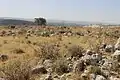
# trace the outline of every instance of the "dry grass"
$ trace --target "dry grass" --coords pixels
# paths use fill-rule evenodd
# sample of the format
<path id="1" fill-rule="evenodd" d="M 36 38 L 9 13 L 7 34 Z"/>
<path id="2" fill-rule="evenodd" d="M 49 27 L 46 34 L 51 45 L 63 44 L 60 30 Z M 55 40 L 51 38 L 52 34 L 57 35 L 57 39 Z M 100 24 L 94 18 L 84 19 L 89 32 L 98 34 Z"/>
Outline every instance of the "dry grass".
<path id="1" fill-rule="evenodd" d="M 0 76 L 6 78 L 8 80 L 31 80 L 31 67 L 33 66 L 29 65 L 29 64 L 28 60 L 27 62 L 18 60 L 13 60 L 15 61 L 10 61 L 6 64 L 1 66 L 0 69 L 1 72 L 0 73 L 1 75 Z"/>
<path id="2" fill-rule="evenodd" d="M 38 50 L 36 52 L 36 56 L 42 59 L 48 59 L 55 60 L 59 58 L 60 56 L 59 49 L 55 44 L 47 43 L 42 43 L 44 44 L 40 44 Z"/>
<path id="3" fill-rule="evenodd" d="M 22 76 L 22 77 L 26 75 L 26 73 L 29 73 L 28 69 L 27 71 L 26 69 L 24 73 L 23 70 L 28 67 L 30 66 L 22 66 L 27 64 L 21 63 L 24 62 L 26 60 L 31 59 L 35 59 L 37 53 L 37 57 L 47 59 L 57 60 L 62 57 L 66 53 L 71 56 L 76 56 L 76 54 L 79 54 L 79 56 L 82 56 L 81 53 L 83 50 L 84 49 L 91 49 L 97 51 L 99 47 L 102 42 L 109 44 L 115 44 L 117 40 L 120 35 L 120 32 L 118 31 L 120 28 L 106 28 L 102 29 L 98 28 L 94 28 L 86 27 L 87 28 L 79 27 L 70 27 L 69 29 L 67 28 L 62 29 L 58 27 L 50 27 L 53 31 L 57 31 L 62 30 L 67 31 L 71 30 L 73 33 L 78 32 L 80 32 L 84 34 L 84 36 L 78 36 L 80 35 L 75 36 L 75 35 L 67 37 L 59 35 L 54 36 L 50 37 L 48 35 L 50 34 L 46 34 L 43 36 L 38 36 L 38 37 L 34 35 L 32 37 L 28 37 L 28 39 L 25 39 L 25 35 L 28 29 L 22 29 L 24 28 L 18 29 L 15 30 L 17 31 L 21 31 L 20 34 L 15 37 L 15 39 L 11 36 L 6 36 L 0 37 L 0 53 L 2 54 L 6 54 L 10 57 L 9 58 L 7 61 L 3 62 L 0 61 L 0 66 L 4 66 L 2 65 L 6 63 L 5 67 L 1 67 L 8 72 L 10 79 L 10 80 L 19 80 L 21 79 L 16 79 L 16 76 L 18 76 L 18 78 Z M 65 66 L 64 61 L 62 62 L 58 61 L 56 65 L 57 65 L 56 71 L 62 73 L 62 75 L 65 68 L 66 70 L 66 64 Z M 99 70 L 96 68 L 95 68 L 91 71 L 97 73 Z M 2 27 L 0 30 L 5 30 L 7 31 L 11 29 L 9 29 Z M 15 59 L 20 59 L 20 61 L 18 62 L 14 62 Z M 16 73 L 16 75 L 13 74 L 15 70 L 18 70 Z M 75 80 L 81 80 L 77 74 L 76 77 L 78 76 L 78 79 Z M 54 45 L 59 44 L 59 47 Z M 78 45 L 76 46 L 70 47 L 73 45 Z M 31 79 L 22 79 L 25 80 L 29 80 Z M 14 76 L 15 79 L 11 79 Z M 43 30 L 48 30 L 46 29 L 40 29 Z M 22 75 L 18 75 L 20 74 L 21 71 Z M 63 67 L 61 71 L 61 66 Z M 12 54 L 14 53 L 13 52 L 16 53 L 17 54 Z M 19 68 L 23 67 L 22 69 Z M 42 44 L 44 45 L 39 45 Z M 23 53 L 25 54 L 20 54 Z M 27 77 L 29 78 L 29 76 Z M 91 33 L 88 33 L 89 32 Z M 47 44 L 44 44 L 45 43 Z M 19 54 L 21 55 L 18 55 Z M 10 61 L 12 62 L 9 62 Z M 16 64 L 17 63 L 19 64 Z M 15 65 L 12 65 L 13 64 Z M 20 69 L 20 72 L 19 70 Z M 10 70 L 12 71 L 9 71 Z"/>

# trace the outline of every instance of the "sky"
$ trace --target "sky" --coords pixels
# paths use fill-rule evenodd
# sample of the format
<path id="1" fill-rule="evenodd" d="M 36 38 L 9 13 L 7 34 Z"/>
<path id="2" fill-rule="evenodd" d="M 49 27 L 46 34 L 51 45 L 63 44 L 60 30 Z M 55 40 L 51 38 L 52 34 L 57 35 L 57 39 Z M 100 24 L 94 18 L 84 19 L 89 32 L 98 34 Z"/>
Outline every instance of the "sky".
<path id="1" fill-rule="evenodd" d="M 116 23 L 120 23 L 120 0 L 0 0 L 0 17 L 5 17 L 22 18 L 28 18 L 43 17 L 47 19 L 61 20 L 76 21 L 83 21 L 100 22 L 107 22 Z"/>

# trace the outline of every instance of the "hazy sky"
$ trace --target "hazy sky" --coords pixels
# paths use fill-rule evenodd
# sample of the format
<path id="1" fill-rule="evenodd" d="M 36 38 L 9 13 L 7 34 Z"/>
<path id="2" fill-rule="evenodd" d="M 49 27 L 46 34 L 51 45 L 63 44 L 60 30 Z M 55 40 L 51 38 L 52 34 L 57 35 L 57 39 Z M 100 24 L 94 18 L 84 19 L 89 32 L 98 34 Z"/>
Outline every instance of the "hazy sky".
<path id="1" fill-rule="evenodd" d="M 120 21 L 120 0 L 0 0 L 0 17 L 6 17 L 29 18 L 40 17 L 44 17 L 48 19 L 68 20 L 73 21 L 97 21 L 104 22 L 102 21 L 108 22 L 119 23 Z"/>

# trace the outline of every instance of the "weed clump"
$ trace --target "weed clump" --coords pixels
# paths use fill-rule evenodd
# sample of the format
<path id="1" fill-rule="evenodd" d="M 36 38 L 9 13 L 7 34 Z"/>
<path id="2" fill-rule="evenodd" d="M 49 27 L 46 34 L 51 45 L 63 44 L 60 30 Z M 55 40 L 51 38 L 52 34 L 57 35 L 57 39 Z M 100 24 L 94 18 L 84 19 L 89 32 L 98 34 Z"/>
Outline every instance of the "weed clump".
<path id="1" fill-rule="evenodd" d="M 68 65 L 67 65 L 65 60 L 59 59 L 58 61 L 57 59 L 54 65 L 55 69 L 54 67 L 56 73 L 60 75 L 65 74 L 63 73 L 68 73 L 69 72 L 68 67 Z"/>
<path id="2" fill-rule="evenodd" d="M 75 45 L 74 45 L 68 48 L 68 55 L 70 55 L 72 57 L 81 57 L 83 52 L 84 52 L 84 50 L 81 46 Z"/>
<path id="3" fill-rule="evenodd" d="M 51 44 L 45 43 L 40 45 L 38 50 L 37 53 L 40 58 L 45 59 L 57 60 L 60 56 L 59 52 L 59 48 L 53 44 L 49 43 Z"/>
<path id="4" fill-rule="evenodd" d="M 31 80 L 31 67 L 28 63 L 27 61 L 22 62 L 17 60 L 13 61 L 11 61 L 8 63 L 4 65 L 0 68 L 0 70 L 4 75 L 5 76 L 1 76 L 8 80 Z"/>

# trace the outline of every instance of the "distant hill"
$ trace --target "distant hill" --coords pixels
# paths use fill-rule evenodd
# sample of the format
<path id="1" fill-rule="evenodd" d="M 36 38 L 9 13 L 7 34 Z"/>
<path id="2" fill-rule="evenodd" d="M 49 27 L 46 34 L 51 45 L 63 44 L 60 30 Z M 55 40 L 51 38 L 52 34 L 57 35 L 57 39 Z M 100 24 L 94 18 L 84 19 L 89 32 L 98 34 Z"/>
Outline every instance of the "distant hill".
<path id="1" fill-rule="evenodd" d="M 24 20 L 14 19 L 1 19 L 0 17 L 0 25 L 20 25 L 27 24 L 32 25 L 34 23 L 31 21 Z"/>
<path id="2" fill-rule="evenodd" d="M 47 25 L 56 26 L 81 26 L 93 24 L 105 24 L 107 23 L 93 22 L 79 21 L 72 21 L 58 20 L 47 20 Z M 4 17 L 0 17 L 0 25 L 24 25 L 22 24 L 33 25 L 34 23 L 34 19 L 30 19 L 18 18 L 14 18 Z"/>
<path id="3" fill-rule="evenodd" d="M 21 19 L 15 18 L 17 19 L 11 18 L 0 18 L 0 25 L 24 25 L 22 24 L 33 25 L 34 24 L 34 20 L 32 19 Z M 59 20 L 47 20 L 47 25 L 56 26 L 78 26 L 83 24 L 78 24 L 74 22 L 71 22 Z"/>

